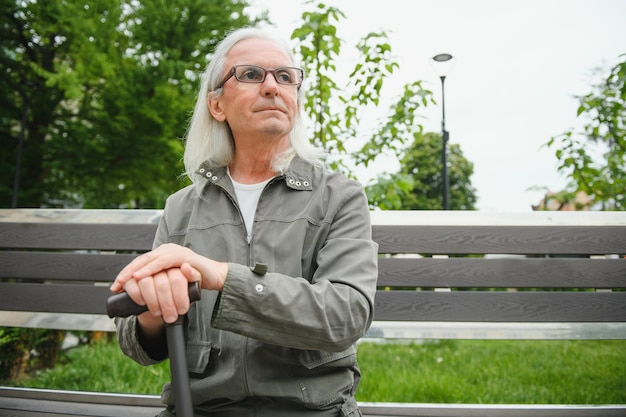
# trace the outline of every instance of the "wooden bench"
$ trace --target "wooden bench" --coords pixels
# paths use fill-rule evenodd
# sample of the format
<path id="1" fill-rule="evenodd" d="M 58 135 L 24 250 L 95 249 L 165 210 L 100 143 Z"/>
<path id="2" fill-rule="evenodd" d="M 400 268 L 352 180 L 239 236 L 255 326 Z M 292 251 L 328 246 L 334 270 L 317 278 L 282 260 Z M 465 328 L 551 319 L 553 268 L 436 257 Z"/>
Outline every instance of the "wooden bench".
<path id="1" fill-rule="evenodd" d="M 366 337 L 392 339 L 626 339 L 626 212 L 533 212 L 516 214 L 443 211 L 405 211 L 399 212 L 372 212 L 373 236 L 380 246 L 379 277 L 375 321 Z M 59 210 L 1 209 L 0 218 L 0 326 L 10 326 L 78 330 L 115 331 L 112 322 L 105 314 L 105 302 L 109 295 L 109 284 L 120 269 L 139 252 L 149 250 L 161 212 L 157 210 Z M 162 407 L 157 396 L 133 395 L 0 387 L 0 416 L 152 416 Z M 515 405 L 380 403 L 360 403 L 364 416 L 436 416 L 440 417 L 539 416 L 626 416 L 626 405 Z"/>

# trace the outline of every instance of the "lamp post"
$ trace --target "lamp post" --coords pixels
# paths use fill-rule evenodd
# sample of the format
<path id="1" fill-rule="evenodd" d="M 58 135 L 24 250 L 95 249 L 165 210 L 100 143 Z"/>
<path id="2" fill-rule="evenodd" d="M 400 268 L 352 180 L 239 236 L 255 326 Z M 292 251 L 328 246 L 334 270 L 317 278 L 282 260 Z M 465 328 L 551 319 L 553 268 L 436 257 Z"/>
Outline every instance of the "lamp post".
<path id="1" fill-rule="evenodd" d="M 435 68 L 441 80 L 442 98 L 442 171 L 443 193 L 443 210 L 449 210 L 449 178 L 447 166 L 447 145 L 449 138 L 449 133 L 446 129 L 445 120 L 445 100 L 444 85 L 446 77 L 451 67 L 453 60 L 453 56 L 447 53 L 443 53 L 434 56 L 432 59 L 436 64 Z"/>

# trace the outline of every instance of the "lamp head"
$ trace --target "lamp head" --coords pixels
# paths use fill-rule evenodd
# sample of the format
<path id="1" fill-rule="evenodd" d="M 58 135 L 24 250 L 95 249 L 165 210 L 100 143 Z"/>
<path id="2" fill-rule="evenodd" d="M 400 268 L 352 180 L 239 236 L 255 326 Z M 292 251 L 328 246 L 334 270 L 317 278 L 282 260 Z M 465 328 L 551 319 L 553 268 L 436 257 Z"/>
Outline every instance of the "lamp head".
<path id="1" fill-rule="evenodd" d="M 445 62 L 450 60 L 454 58 L 453 57 L 451 54 L 446 53 L 442 53 L 442 54 L 435 55 L 432 59 L 437 62 Z"/>
<path id="2" fill-rule="evenodd" d="M 447 53 L 436 54 L 432 59 L 433 61 L 433 67 L 436 72 L 440 77 L 445 78 L 449 73 L 454 65 L 455 59 L 451 54 Z"/>

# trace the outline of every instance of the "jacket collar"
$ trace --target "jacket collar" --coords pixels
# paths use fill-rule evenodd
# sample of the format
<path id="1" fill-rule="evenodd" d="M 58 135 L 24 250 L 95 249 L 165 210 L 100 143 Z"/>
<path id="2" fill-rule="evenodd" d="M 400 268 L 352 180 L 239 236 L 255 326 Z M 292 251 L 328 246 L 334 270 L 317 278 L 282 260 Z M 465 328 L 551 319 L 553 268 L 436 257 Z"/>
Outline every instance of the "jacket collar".
<path id="1" fill-rule="evenodd" d="M 307 190 L 309 191 L 313 189 L 312 179 L 313 165 L 296 155 L 290 163 L 288 168 L 281 174 L 274 178 L 272 182 L 281 178 L 284 179 L 286 186 L 295 190 Z M 215 184 L 219 182 L 225 177 L 227 177 L 227 171 L 225 166 L 218 166 L 207 160 L 201 164 L 196 173 L 204 178 L 209 182 Z"/>

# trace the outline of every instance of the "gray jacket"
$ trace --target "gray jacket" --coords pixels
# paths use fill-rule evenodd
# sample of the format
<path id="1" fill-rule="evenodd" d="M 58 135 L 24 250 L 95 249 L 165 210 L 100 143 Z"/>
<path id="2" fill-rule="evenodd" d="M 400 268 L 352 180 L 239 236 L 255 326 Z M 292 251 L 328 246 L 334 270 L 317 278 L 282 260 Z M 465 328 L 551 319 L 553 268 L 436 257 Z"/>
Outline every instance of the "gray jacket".
<path id="1" fill-rule="evenodd" d="M 223 291 L 203 291 L 202 299 L 192 305 L 187 318 L 187 358 L 191 381 L 192 399 L 195 404 L 224 402 L 249 397 L 271 397 L 298 403 L 314 409 L 326 409 L 343 405 L 349 415 L 356 409 L 354 394 L 361 376 L 356 359 L 355 343 L 368 329 L 372 320 L 377 277 L 377 244 L 372 241 L 368 205 L 362 186 L 340 174 L 327 172 L 296 157 L 284 174 L 272 179 L 262 192 L 255 215 L 252 238 L 249 242 L 232 184 L 224 168 L 213 168 L 205 162 L 200 171 L 207 181 L 184 188 L 168 198 L 154 243 L 155 247 L 167 242 L 177 243 L 215 260 L 229 262 L 229 270 Z M 136 317 L 116 321 L 121 349 L 138 363 L 148 365 L 164 360 L 166 347 L 147 347 L 139 345 L 136 334 Z M 173 397 L 168 383 L 162 394 L 163 403 L 173 404 Z"/>

